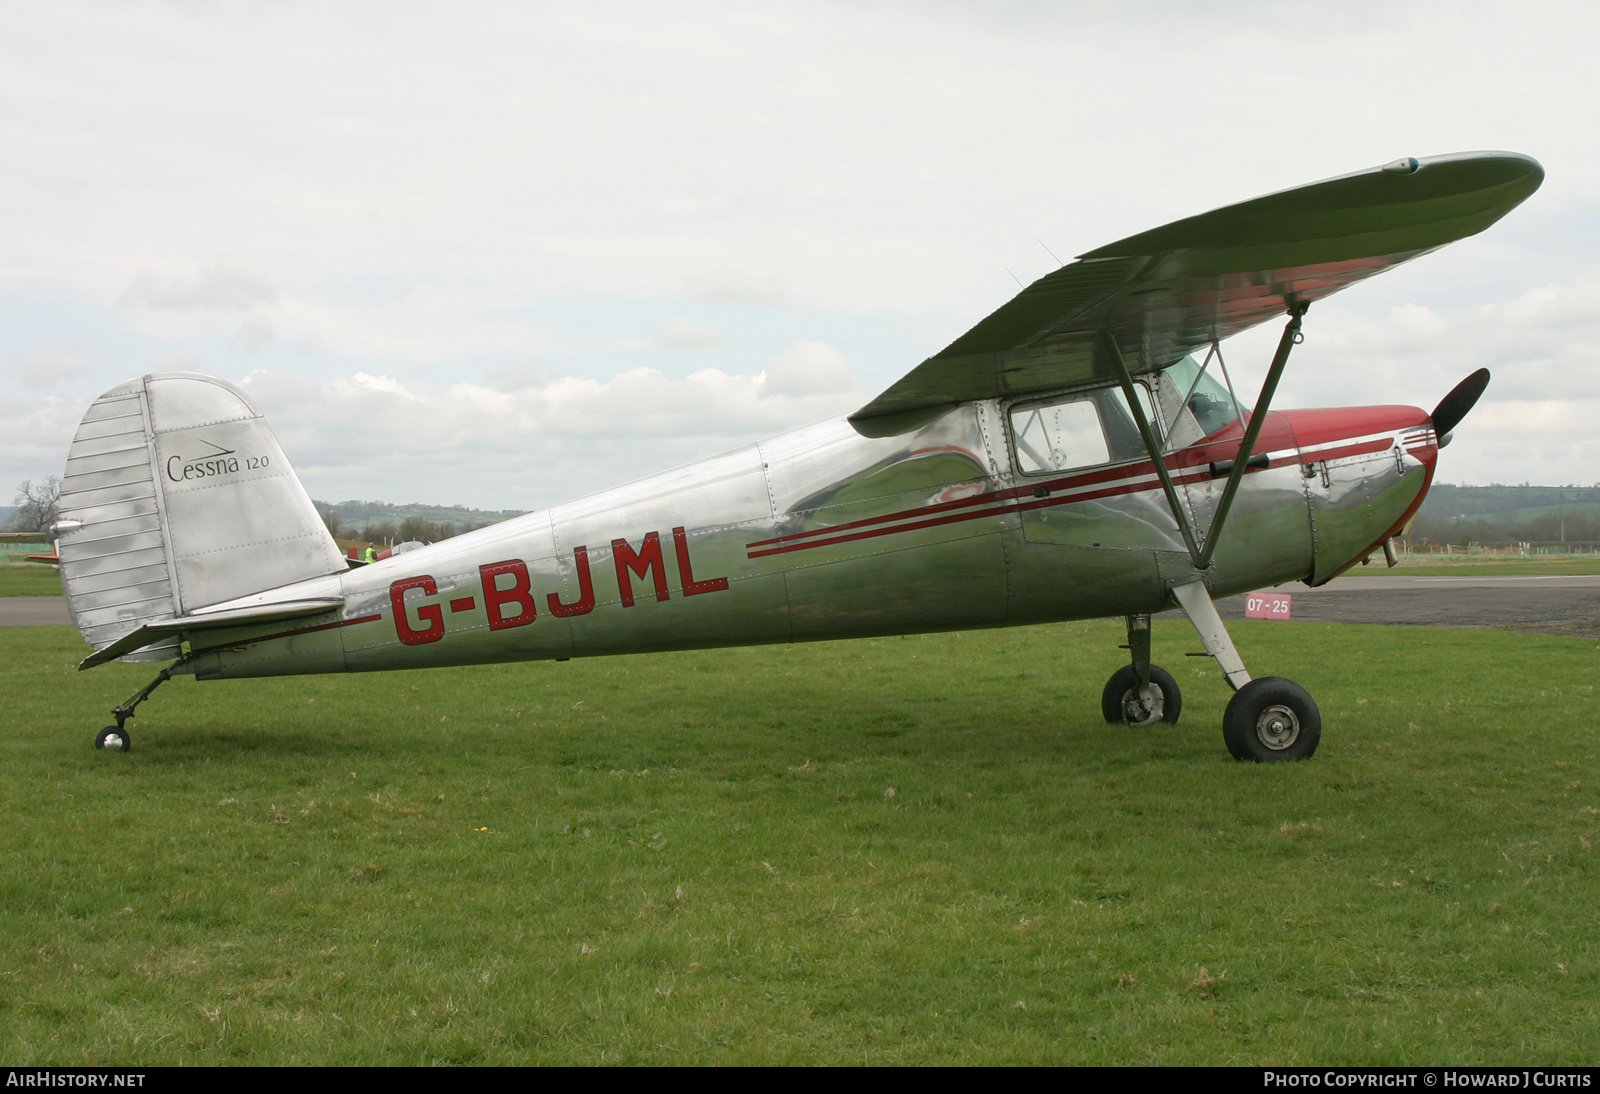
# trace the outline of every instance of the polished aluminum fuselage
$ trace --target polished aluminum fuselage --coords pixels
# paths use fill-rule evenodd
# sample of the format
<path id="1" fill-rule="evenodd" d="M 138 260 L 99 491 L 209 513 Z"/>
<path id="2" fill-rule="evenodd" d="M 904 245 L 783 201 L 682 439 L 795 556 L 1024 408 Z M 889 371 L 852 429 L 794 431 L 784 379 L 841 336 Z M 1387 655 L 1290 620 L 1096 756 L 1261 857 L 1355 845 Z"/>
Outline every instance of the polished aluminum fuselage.
<path id="1" fill-rule="evenodd" d="M 239 603 L 340 596 L 343 606 L 322 616 L 194 635 L 195 656 L 180 669 L 205 679 L 407 668 L 898 634 L 1154 612 L 1171 606 L 1169 587 L 1193 579 L 1191 557 L 1148 459 L 1035 476 L 1018 471 L 1003 401 L 960 405 L 899 436 L 865 437 L 846 419 L 833 420 L 343 573 L 244 598 Z M 1247 473 L 1205 582 L 1217 597 L 1297 578 L 1319 583 L 1369 553 L 1414 513 L 1431 479 L 1437 443 L 1425 412 L 1407 406 L 1272 413 L 1255 450 L 1269 454 L 1269 467 Z M 1164 454 L 1190 520 L 1204 534 L 1224 483 L 1215 464 L 1233 458 L 1242 432 L 1238 424 Z"/>

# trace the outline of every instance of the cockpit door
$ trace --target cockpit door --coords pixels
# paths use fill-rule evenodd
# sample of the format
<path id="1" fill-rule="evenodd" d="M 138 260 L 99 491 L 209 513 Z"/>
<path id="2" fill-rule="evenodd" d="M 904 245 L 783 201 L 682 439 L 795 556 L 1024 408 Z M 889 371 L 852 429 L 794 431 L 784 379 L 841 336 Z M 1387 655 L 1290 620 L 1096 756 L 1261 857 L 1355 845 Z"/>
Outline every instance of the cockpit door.
<path id="1" fill-rule="evenodd" d="M 1023 538 L 1029 542 L 1102 548 L 1183 549 L 1181 535 L 1166 505 L 1121 388 L 1105 387 L 1011 404 L 1008 414 L 1015 461 Z M 1134 386 L 1148 420 L 1157 420 L 1147 388 L 1141 383 Z"/>

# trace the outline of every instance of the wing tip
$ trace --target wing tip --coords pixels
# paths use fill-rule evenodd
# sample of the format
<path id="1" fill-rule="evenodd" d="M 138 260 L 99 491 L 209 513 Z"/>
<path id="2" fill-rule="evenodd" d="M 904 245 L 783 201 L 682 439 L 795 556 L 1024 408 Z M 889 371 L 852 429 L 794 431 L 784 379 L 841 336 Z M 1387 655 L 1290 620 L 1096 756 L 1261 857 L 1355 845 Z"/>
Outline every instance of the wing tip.
<path id="1" fill-rule="evenodd" d="M 1433 215 L 1418 215 L 1412 226 L 1418 229 L 1459 214 L 1459 202 L 1476 194 L 1484 197 L 1480 212 L 1493 218 L 1464 235 L 1474 234 L 1508 213 L 1538 189 L 1546 175 L 1540 161 L 1526 154 L 1500 150 L 1480 150 L 1402 159 L 1233 203 L 1130 236 L 1076 256 L 1081 260 L 1150 255 L 1198 247 L 1216 246 L 1218 228 L 1230 224 L 1248 234 L 1271 216 L 1294 219 L 1332 209 L 1347 214 L 1365 208 L 1384 212 L 1385 220 L 1393 220 L 1387 211 L 1407 208 L 1423 212 L 1424 203 L 1430 204 Z"/>

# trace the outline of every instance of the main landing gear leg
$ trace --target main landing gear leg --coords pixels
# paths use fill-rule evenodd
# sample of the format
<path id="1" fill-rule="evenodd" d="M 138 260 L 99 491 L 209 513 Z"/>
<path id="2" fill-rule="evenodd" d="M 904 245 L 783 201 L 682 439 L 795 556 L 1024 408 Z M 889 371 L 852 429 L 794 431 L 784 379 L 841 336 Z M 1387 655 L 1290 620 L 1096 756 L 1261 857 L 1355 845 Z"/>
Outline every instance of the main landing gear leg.
<path id="1" fill-rule="evenodd" d="M 1191 622 L 1204 645 L 1235 692 L 1224 713 L 1224 739 L 1234 758 L 1259 762 L 1309 758 L 1315 751 L 1320 739 L 1320 712 L 1306 690 L 1284 678 L 1268 677 L 1251 680 L 1203 583 L 1197 580 L 1172 587 L 1170 593 Z"/>
<path id="2" fill-rule="evenodd" d="M 1177 722 L 1181 709 L 1181 695 L 1175 679 L 1163 669 L 1150 663 L 1151 639 L 1150 615 L 1144 614 L 1127 616 L 1128 645 L 1132 663 L 1113 674 L 1102 693 L 1103 715 L 1108 723 L 1141 726 L 1162 722 L 1172 724 Z"/>
<path id="3" fill-rule="evenodd" d="M 175 669 L 183 663 L 181 659 L 160 672 L 153 681 L 112 711 L 117 724 L 100 730 L 95 739 L 94 747 L 98 749 L 125 752 L 131 749 L 131 738 L 125 728 L 125 723 L 134 713 L 137 706 L 148 698 L 163 683 L 170 679 Z"/>

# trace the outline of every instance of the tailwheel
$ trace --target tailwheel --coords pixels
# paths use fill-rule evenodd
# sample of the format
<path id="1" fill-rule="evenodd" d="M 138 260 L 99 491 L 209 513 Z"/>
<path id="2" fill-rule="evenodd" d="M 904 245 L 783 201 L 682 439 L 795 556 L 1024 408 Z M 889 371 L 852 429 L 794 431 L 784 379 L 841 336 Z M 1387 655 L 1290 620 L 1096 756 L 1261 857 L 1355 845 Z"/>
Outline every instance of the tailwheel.
<path id="1" fill-rule="evenodd" d="M 131 747 L 131 739 L 125 728 L 118 726 L 108 726 L 100 731 L 96 736 L 94 744 L 95 749 L 123 752 L 129 751 Z"/>
<path id="2" fill-rule="evenodd" d="M 1159 723 L 1173 724 L 1178 721 L 1182 705 L 1181 692 L 1175 679 L 1165 670 L 1151 663 L 1148 667 L 1150 683 L 1148 697 L 1140 697 L 1136 668 L 1131 665 L 1123 666 L 1108 681 L 1102 695 L 1103 714 L 1107 723 L 1143 726 Z"/>
<path id="3" fill-rule="evenodd" d="M 95 749 L 128 752 L 131 746 L 131 738 L 124 727 L 127 720 L 132 717 L 137 707 L 148 698 L 163 683 L 170 679 L 175 669 L 192 659 L 193 654 L 188 654 L 161 671 L 153 680 L 123 704 L 112 710 L 118 724 L 102 729 L 95 738 Z"/>
<path id="4" fill-rule="evenodd" d="M 1315 752 L 1320 739 L 1321 722 L 1318 708 L 1308 693 L 1298 685 L 1284 678 L 1266 677 L 1253 680 L 1240 687 L 1228 704 L 1224 716 L 1224 736 L 1228 749 L 1235 759 L 1261 762 L 1306 759 Z"/>

